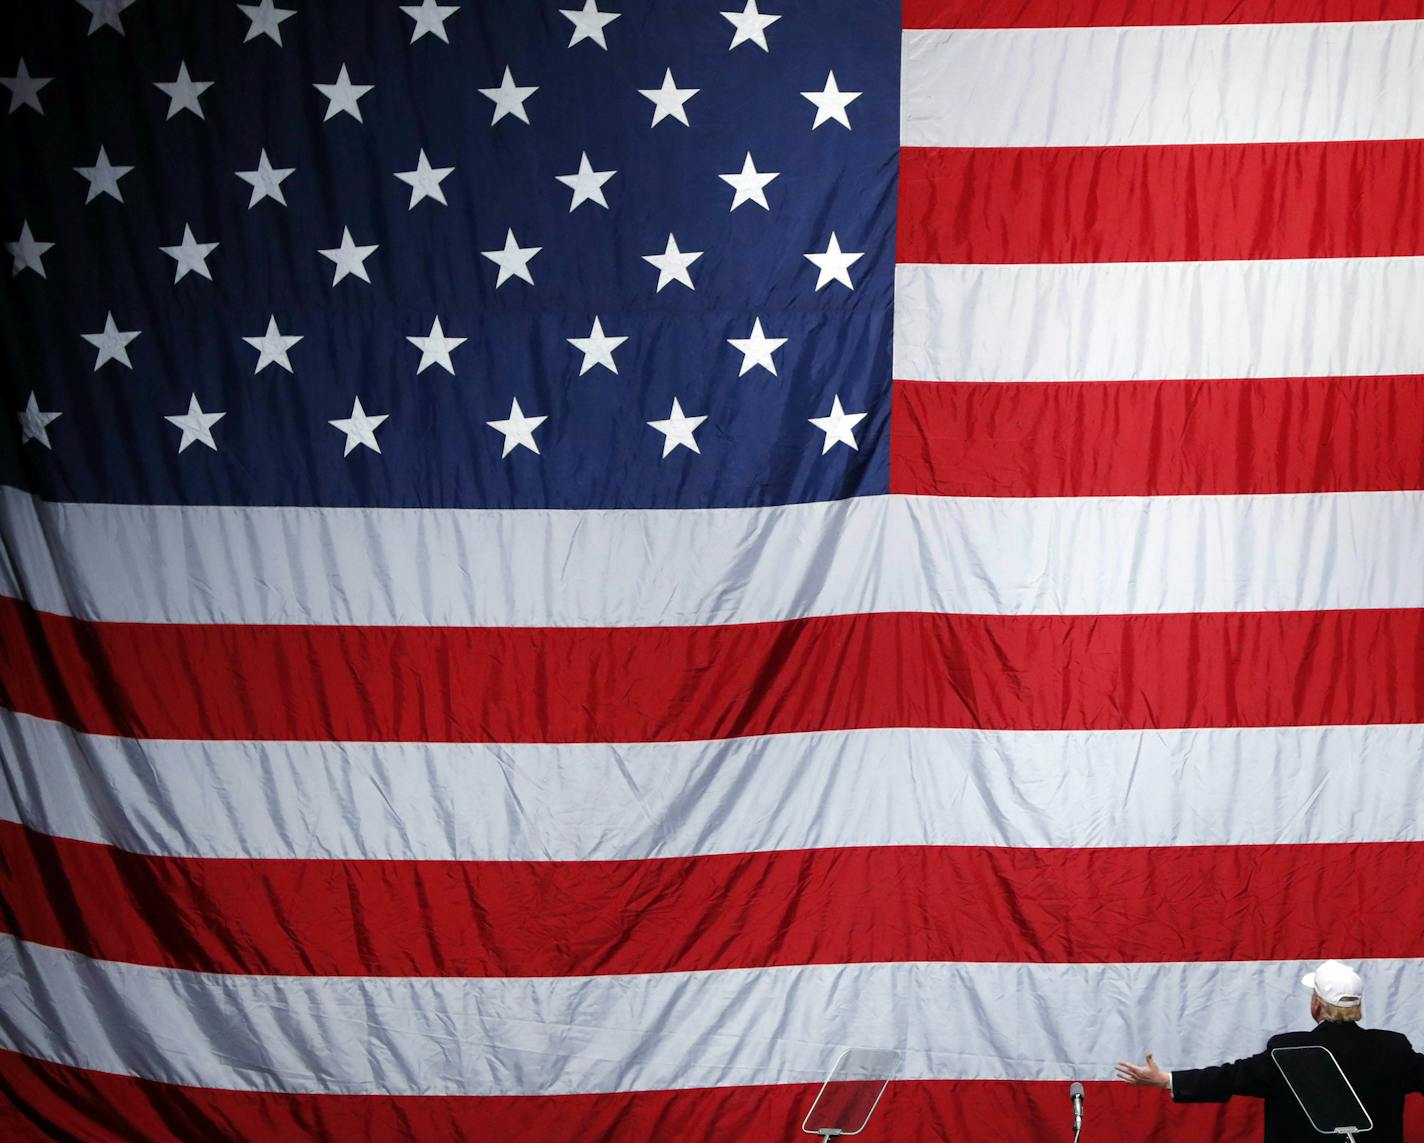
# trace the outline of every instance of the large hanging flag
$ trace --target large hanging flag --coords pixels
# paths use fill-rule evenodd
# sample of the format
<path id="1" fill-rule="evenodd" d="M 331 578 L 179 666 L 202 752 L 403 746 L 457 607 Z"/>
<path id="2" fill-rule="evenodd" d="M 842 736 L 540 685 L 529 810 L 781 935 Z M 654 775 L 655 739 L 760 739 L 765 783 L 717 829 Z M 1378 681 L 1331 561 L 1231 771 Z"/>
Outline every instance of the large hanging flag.
<path id="1" fill-rule="evenodd" d="M 15 0 L 0 11 L 0 220 L 10 268 L 0 285 L 0 1075 L 10 1130 L 88 1139 L 789 1139 L 844 1048 L 898 1048 L 904 1058 L 865 1139 L 1066 1138 L 1068 1080 L 1083 1079 L 1104 1139 L 1249 1140 L 1260 1128 L 1251 1106 L 1183 1108 L 1107 1081 L 1115 1060 L 1151 1049 L 1167 1066 L 1218 1063 L 1306 1020 L 1301 962 L 1353 959 L 1367 980 L 1367 1020 L 1424 1036 L 1424 823 L 1424 8 L 1413 0 L 681 0 L 275 1 Z"/>

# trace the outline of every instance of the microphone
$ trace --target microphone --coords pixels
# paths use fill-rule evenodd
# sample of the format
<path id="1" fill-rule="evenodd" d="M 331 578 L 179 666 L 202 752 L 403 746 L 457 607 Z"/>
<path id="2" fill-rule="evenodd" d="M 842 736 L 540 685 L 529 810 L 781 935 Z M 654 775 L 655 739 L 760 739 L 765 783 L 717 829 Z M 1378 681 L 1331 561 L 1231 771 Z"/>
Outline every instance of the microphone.
<path id="1" fill-rule="evenodd" d="M 1073 1106 L 1074 1127 L 1075 1135 L 1081 1130 L 1083 1114 L 1083 1108 L 1085 1091 L 1082 1083 L 1074 1081 L 1070 1087 L 1070 1095 Z"/>

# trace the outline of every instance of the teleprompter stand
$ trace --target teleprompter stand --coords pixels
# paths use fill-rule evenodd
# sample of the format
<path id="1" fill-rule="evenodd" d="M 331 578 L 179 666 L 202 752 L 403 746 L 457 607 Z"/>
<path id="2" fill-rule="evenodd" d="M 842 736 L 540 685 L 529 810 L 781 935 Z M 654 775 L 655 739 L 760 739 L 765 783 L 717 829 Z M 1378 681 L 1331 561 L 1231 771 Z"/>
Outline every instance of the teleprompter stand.
<path id="1" fill-rule="evenodd" d="M 1343 1136 L 1353 1141 L 1358 1133 L 1372 1131 L 1372 1120 L 1331 1052 L 1320 1044 L 1271 1049 L 1272 1058 L 1314 1130 L 1322 1135 Z"/>
<path id="2" fill-rule="evenodd" d="M 820 1090 L 802 1125 L 802 1132 L 821 1136 L 823 1141 L 838 1137 L 856 1135 L 863 1131 L 889 1082 L 899 1072 L 901 1057 L 897 1050 L 851 1049 L 842 1053 Z"/>

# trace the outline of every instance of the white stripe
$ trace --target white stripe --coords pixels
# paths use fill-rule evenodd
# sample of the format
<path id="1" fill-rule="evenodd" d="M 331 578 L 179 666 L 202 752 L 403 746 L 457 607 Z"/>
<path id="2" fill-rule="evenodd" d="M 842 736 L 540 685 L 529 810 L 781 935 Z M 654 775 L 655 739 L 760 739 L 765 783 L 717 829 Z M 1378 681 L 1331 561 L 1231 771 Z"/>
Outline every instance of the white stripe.
<path id="1" fill-rule="evenodd" d="M 552 1094 L 818 1081 L 844 1046 L 894 1047 L 905 1051 L 904 1079 L 1108 1079 L 1115 1061 L 1150 1044 L 1165 1065 L 1207 1064 L 1260 1050 L 1268 1032 L 1308 1023 L 1297 962 L 1169 963 L 1124 965 L 885 963 L 574 978 L 506 979 L 217 976 L 89 959 L 0 935 L 0 971 L 8 1001 L 0 1011 L 0 1046 L 58 1063 L 172 1083 L 242 1090 L 395 1095 Z M 1400 1011 L 1424 989 L 1424 960 L 1375 960 L 1361 963 L 1372 1013 Z"/>
<path id="2" fill-rule="evenodd" d="M 873 612 L 1095 614 L 1424 607 L 1424 494 L 1401 492 L 1274 496 L 975 499 L 884 496 L 760 509 L 684 511 L 518 511 L 127 506 L 42 503 L 15 489 L 0 490 L 0 547 L 13 559 L 12 582 L 0 590 L 50 612 L 109 621 L 492 626 L 611 626 L 719 624 Z"/>
<path id="3" fill-rule="evenodd" d="M 1403 258 L 1009 265 L 900 264 L 896 268 L 894 374 L 901 380 L 1055 381 L 1384 375 L 1424 373 L 1424 258 Z"/>
<path id="4" fill-rule="evenodd" d="M 0 817 L 44 832 L 163 857 L 438 860 L 617 860 L 847 846 L 966 845 L 1053 848 L 1424 841 L 1424 725 L 1092 732 L 1012 732 L 882 729 L 697 742 L 619 745 L 509 745 L 138 741 L 82 734 L 57 723 L 0 713 Z"/>
<path id="5" fill-rule="evenodd" d="M 901 141 L 906 147 L 1105 146 L 1413 138 L 1424 136 L 1424 21 L 1383 21 L 1363 23 L 906 31 L 902 39 Z"/>

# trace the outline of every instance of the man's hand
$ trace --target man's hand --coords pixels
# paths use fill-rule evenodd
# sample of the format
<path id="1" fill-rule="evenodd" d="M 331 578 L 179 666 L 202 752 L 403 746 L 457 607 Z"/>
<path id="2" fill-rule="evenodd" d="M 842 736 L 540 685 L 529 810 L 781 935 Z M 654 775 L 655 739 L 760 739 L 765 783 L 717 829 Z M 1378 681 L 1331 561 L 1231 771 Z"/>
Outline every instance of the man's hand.
<path id="1" fill-rule="evenodd" d="M 1146 1067 L 1121 1060 L 1116 1067 L 1116 1078 L 1129 1084 L 1155 1087 L 1164 1089 L 1169 1087 L 1170 1079 L 1169 1074 L 1157 1064 L 1150 1051 L 1146 1057 Z"/>

